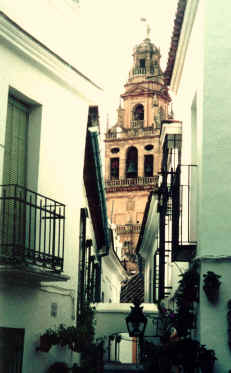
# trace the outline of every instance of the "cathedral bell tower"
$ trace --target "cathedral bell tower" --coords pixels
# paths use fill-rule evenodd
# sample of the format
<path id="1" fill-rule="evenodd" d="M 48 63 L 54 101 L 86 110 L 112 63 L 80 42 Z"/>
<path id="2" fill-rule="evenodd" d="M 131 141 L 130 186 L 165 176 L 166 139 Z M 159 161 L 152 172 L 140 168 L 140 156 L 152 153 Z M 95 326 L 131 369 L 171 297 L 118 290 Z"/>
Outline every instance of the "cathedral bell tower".
<path id="1" fill-rule="evenodd" d="M 151 41 L 148 34 L 144 41 L 135 47 L 133 53 L 133 64 L 129 74 L 128 80 L 124 87 L 125 91 L 121 96 L 123 103 L 118 109 L 118 118 L 116 124 L 105 133 L 105 181 L 108 215 L 112 223 L 116 225 L 117 232 L 123 245 L 123 260 L 130 274 L 137 274 L 136 254 L 135 250 L 143 218 L 144 211 L 149 193 L 157 190 L 158 182 L 158 174 L 160 170 L 161 160 L 159 141 L 160 137 L 161 121 L 169 119 L 169 104 L 171 100 L 169 96 L 168 91 L 160 65 L 160 51 Z"/>

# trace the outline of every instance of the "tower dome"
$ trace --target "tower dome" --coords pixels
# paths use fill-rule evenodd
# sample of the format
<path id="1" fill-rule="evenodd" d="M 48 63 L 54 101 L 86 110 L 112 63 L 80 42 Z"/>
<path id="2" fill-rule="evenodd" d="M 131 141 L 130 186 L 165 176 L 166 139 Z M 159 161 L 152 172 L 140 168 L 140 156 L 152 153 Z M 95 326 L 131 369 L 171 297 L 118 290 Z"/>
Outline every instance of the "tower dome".
<path id="1" fill-rule="evenodd" d="M 146 38 L 139 44 L 134 47 L 134 51 L 133 56 L 136 53 L 147 53 L 147 52 L 151 53 L 155 53 L 157 50 L 156 46 L 153 44 L 149 38 Z"/>
<path id="2" fill-rule="evenodd" d="M 151 41 L 149 37 L 146 37 L 142 42 L 134 47 L 133 52 L 133 63 L 132 68 L 129 73 L 129 81 L 133 80 L 141 76 L 145 79 L 146 78 L 154 80 L 163 83 L 163 72 L 160 66 L 160 57 L 161 59 L 160 51 Z"/>

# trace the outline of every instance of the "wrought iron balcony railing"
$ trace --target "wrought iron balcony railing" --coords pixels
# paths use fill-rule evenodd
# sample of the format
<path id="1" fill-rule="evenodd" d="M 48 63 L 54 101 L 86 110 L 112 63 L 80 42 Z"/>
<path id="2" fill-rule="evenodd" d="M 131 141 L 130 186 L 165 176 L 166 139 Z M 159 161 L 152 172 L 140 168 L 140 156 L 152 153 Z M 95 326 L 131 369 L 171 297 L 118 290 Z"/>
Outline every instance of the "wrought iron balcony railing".
<path id="1" fill-rule="evenodd" d="M 158 175 L 154 175 L 156 176 L 148 177 L 139 177 L 135 178 L 119 179 L 115 179 L 105 180 L 105 186 L 106 188 L 115 187 L 126 187 L 140 185 L 140 186 L 145 185 L 157 185 L 158 183 Z"/>
<path id="2" fill-rule="evenodd" d="M 116 226 L 116 230 L 117 234 L 122 235 L 120 234 L 135 233 L 139 233 L 141 229 L 141 224 L 128 224 L 126 225 L 118 225 Z"/>
<path id="3" fill-rule="evenodd" d="M 64 239 L 65 217 L 65 205 L 49 198 L 18 185 L 1 185 L 0 208 L 0 219 L 1 223 L 0 232 L 0 262 L 15 263 L 25 263 L 51 270 L 57 272 L 63 272 L 64 252 Z"/>

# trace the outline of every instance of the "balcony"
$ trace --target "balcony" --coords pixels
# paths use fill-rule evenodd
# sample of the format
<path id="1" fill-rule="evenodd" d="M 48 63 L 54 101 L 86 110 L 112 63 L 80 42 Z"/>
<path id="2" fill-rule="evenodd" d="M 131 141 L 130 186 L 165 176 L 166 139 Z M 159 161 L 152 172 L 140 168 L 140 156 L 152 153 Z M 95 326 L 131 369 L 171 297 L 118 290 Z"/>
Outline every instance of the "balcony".
<path id="1" fill-rule="evenodd" d="M 107 192 L 112 191 L 125 190 L 135 188 L 142 189 L 146 189 L 150 187 L 154 187 L 154 186 L 158 187 L 158 175 L 154 175 L 156 176 L 148 177 L 139 177 L 135 178 L 119 179 L 113 179 L 105 180 L 105 187 Z"/>
<path id="2" fill-rule="evenodd" d="M 131 123 L 131 128 L 143 128 L 144 122 L 143 120 L 132 120 Z"/>
<path id="3" fill-rule="evenodd" d="M 140 232 L 141 228 L 141 224 L 127 224 L 125 225 L 117 225 L 116 228 L 116 233 L 119 235 L 130 233 L 136 233 L 138 234 Z"/>
<path id="4" fill-rule="evenodd" d="M 20 186 L 16 185 L 1 185 L 0 210 L 0 216 L 1 222 L 0 235 L 0 276 L 7 275 L 8 277 L 11 273 L 14 277 L 37 281 L 66 281 L 69 276 L 62 275 L 64 260 L 64 238 L 65 216 L 65 205 L 42 195 Z"/>
<path id="5" fill-rule="evenodd" d="M 145 75 L 147 73 L 146 68 L 139 68 L 137 67 L 132 70 L 132 74 L 133 76 L 136 75 Z"/>
<path id="6" fill-rule="evenodd" d="M 151 126 L 147 127 L 143 127 L 143 124 L 136 122 L 144 122 L 142 121 L 133 121 L 132 120 L 131 125 L 132 128 L 127 128 L 122 131 L 118 132 L 114 131 L 108 131 L 105 135 L 106 140 L 110 140 L 109 141 L 113 140 L 126 139 L 130 137 L 132 138 L 137 137 L 152 136 L 159 132 L 159 130 Z"/>
<path id="7" fill-rule="evenodd" d="M 196 165 L 178 165 L 177 168 L 170 171 L 163 171 L 162 176 L 162 183 L 159 189 L 159 207 L 160 219 L 162 215 L 162 225 L 160 222 L 160 226 L 163 232 L 163 237 L 165 237 L 166 227 L 171 234 L 167 234 L 166 241 L 162 244 L 167 247 L 171 245 L 172 261 L 190 261 L 195 256 L 197 244 L 196 219 L 197 194 L 196 189 L 197 169 Z M 174 159 L 172 164 L 175 163 Z"/>

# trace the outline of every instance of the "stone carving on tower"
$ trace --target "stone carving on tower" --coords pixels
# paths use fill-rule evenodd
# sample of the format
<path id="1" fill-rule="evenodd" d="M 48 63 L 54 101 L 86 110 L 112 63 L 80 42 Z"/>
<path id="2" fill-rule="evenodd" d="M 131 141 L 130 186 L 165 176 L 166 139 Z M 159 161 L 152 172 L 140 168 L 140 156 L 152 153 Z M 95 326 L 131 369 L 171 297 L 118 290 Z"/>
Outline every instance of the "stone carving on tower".
<path id="1" fill-rule="evenodd" d="M 147 37 L 133 49 L 133 62 L 125 88 L 124 93 L 120 95 L 124 103 L 118 106 L 118 119 L 114 126 L 108 129 L 105 135 L 105 181 L 108 215 L 116 226 L 117 232 L 123 245 L 123 260 L 129 274 L 136 274 L 138 270 L 135 250 L 140 231 L 147 199 L 151 191 L 156 192 L 158 184 L 158 174 L 161 165 L 160 142 L 161 121 L 169 119 L 169 105 L 171 101 L 160 64 L 160 50 L 150 41 L 148 29 Z"/>

